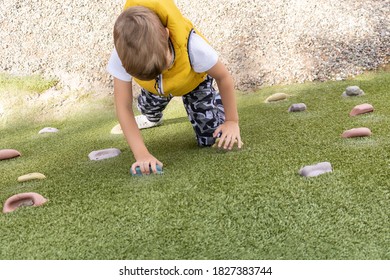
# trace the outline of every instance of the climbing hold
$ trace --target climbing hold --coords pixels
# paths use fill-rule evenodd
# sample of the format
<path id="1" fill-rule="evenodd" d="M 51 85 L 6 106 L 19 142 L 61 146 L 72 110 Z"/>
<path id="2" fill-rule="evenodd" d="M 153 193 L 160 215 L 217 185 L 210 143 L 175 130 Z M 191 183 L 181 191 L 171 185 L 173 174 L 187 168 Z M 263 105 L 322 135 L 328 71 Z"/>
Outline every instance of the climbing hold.
<path id="1" fill-rule="evenodd" d="M 118 124 L 111 129 L 111 134 L 123 134 L 123 132 L 121 128 L 120 124 Z"/>
<path id="2" fill-rule="evenodd" d="M 302 176 L 309 177 L 314 177 L 325 173 L 332 172 L 332 167 L 330 163 L 328 162 L 321 162 L 316 164 L 307 166 L 304 167 L 299 170 L 299 174 Z"/>
<path id="3" fill-rule="evenodd" d="M 295 103 L 297 104 L 293 104 L 289 107 L 288 112 L 299 112 L 304 111 L 308 108 L 307 107 L 304 103 Z"/>
<path id="4" fill-rule="evenodd" d="M 96 160 L 94 161 L 101 160 L 118 156 L 122 152 L 118 149 L 114 148 L 110 148 L 101 150 L 93 151 L 88 155 L 88 156 L 90 160 Z"/>
<path id="5" fill-rule="evenodd" d="M 266 103 L 279 101 L 287 99 L 288 95 L 284 93 L 274 93 L 265 100 Z"/>
<path id="6" fill-rule="evenodd" d="M 30 181 L 31 180 L 37 179 L 39 180 L 44 179 L 47 177 L 44 174 L 36 172 L 32 173 L 31 173 L 23 175 L 18 177 L 17 181 L 20 182 Z"/>
<path id="7" fill-rule="evenodd" d="M 348 86 L 344 92 L 343 92 L 342 96 L 344 97 L 359 96 L 364 95 L 364 91 L 362 90 L 357 86 Z"/>
<path id="8" fill-rule="evenodd" d="M 133 173 L 132 169 L 130 167 L 130 172 L 132 176 L 141 176 L 143 175 L 139 166 L 138 166 L 135 168 L 136 172 L 137 173 Z M 163 171 L 161 166 L 160 165 L 156 165 L 156 167 L 157 173 L 155 174 L 162 175 L 163 173 Z M 152 170 L 151 166 L 149 166 L 150 174 L 154 174 Z"/>
<path id="9" fill-rule="evenodd" d="M 57 133 L 59 130 L 56 128 L 50 127 L 46 127 L 42 129 L 37 133 L 41 134 L 48 133 Z"/>
<path id="10" fill-rule="evenodd" d="M 1 160 L 9 159 L 21 156 L 21 153 L 19 151 L 12 149 L 1 149 L 0 152 L 0 160 Z"/>
<path id="11" fill-rule="evenodd" d="M 372 133 L 370 129 L 365 127 L 361 127 L 359 128 L 355 128 L 348 130 L 344 131 L 341 136 L 343 138 L 361 137 L 363 137 L 370 136 Z"/>
<path id="12" fill-rule="evenodd" d="M 29 193 L 23 193 L 14 195 L 7 199 L 4 204 L 3 209 L 3 213 L 6 213 L 11 212 L 22 206 L 39 206 L 47 202 L 47 201 L 48 200 L 38 193 L 31 192 Z"/>
<path id="13" fill-rule="evenodd" d="M 365 103 L 356 106 L 352 109 L 349 115 L 352 116 L 354 116 L 367 113 L 373 112 L 374 110 L 373 106 L 370 104 Z"/>

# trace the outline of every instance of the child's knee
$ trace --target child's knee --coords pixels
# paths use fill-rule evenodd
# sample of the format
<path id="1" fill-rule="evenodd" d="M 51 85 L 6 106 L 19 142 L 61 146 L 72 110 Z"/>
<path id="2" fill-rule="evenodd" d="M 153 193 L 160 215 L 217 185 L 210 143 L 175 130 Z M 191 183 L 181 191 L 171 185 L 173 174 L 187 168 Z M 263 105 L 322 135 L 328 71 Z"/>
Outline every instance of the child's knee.
<path id="1" fill-rule="evenodd" d="M 214 145 L 216 139 L 213 137 L 199 136 L 195 137 L 197 138 L 198 146 L 203 147 L 209 147 L 213 145 Z"/>

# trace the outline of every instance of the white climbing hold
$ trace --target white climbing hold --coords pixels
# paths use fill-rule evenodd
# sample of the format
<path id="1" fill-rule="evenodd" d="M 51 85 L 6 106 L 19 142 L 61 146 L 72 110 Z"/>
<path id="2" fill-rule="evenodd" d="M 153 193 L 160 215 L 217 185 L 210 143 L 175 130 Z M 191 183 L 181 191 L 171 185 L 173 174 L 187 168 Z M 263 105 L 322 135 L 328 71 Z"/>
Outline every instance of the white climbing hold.
<path id="1" fill-rule="evenodd" d="M 93 151 L 88 155 L 88 156 L 90 160 L 96 160 L 94 161 L 106 159 L 118 156 L 121 152 L 119 149 L 115 148 L 110 148 L 101 150 Z"/>
<path id="2" fill-rule="evenodd" d="M 299 170 L 299 174 L 302 176 L 309 177 L 313 177 L 326 173 L 334 171 L 332 169 L 332 168 L 331 164 L 328 162 L 321 162 L 316 164 L 307 166 L 304 167 Z"/>
<path id="3" fill-rule="evenodd" d="M 57 133 L 59 130 L 56 128 L 50 127 L 46 127 L 42 129 L 37 133 L 41 134 L 48 133 Z"/>

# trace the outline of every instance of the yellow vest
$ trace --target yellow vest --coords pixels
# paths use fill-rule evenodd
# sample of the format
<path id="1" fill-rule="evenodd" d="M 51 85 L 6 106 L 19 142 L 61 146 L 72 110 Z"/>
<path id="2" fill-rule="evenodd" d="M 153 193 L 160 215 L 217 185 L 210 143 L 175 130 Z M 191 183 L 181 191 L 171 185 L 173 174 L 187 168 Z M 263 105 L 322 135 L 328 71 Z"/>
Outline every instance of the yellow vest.
<path id="1" fill-rule="evenodd" d="M 175 54 L 175 59 L 173 64 L 170 69 L 164 70 L 162 74 L 162 88 L 165 95 L 181 96 L 186 94 L 196 88 L 199 84 L 205 80 L 207 73 L 196 73 L 191 66 L 188 50 L 188 43 L 189 37 L 194 28 L 192 23 L 183 16 L 172 0 L 127 0 L 123 10 L 133 6 L 143 6 L 152 10 L 158 15 L 163 25 L 169 29 L 171 42 L 172 42 Z M 148 91 L 155 94 L 159 94 L 156 89 L 156 80 L 148 81 L 144 81 L 134 78 L 133 78 L 139 85 Z M 198 31 L 197 34 L 201 35 Z"/>

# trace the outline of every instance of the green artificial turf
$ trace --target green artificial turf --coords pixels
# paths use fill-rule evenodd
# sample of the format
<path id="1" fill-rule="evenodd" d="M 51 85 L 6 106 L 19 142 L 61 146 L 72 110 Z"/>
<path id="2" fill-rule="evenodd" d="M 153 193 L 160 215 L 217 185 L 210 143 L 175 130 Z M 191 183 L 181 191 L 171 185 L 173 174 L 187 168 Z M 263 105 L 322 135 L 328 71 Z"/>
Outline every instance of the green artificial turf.
<path id="1" fill-rule="evenodd" d="M 377 72 L 358 76 L 354 80 L 269 87 L 254 93 L 238 94 L 241 131 L 245 145 L 241 151 L 225 152 L 210 148 L 197 148 L 192 129 L 180 101 L 175 100 L 168 106 L 164 125 L 143 131 L 144 139 L 152 154 L 164 163 L 164 175 L 138 178 L 129 176 L 129 169 L 134 160 L 122 135 L 111 135 L 110 130 L 117 123 L 113 107 L 58 121 L 7 126 L 1 129 L 0 147 L 20 150 L 22 157 L 1 161 L 0 206 L 11 195 L 22 192 L 38 192 L 50 200 L 42 207 L 25 207 L 9 214 L 0 214 L 0 259 L 344 259 L 390 259 L 390 157 L 390 72 Z M 301 177 L 297 172 L 301 167 L 328 160 L 335 171 L 312 178 Z M 101 161 L 90 161 L 87 156 L 92 150 L 118 147 L 122 152 L 121 156 Z M 362 126 L 369 127 L 374 135 L 366 138 L 344 139 L 339 136 L 344 130 Z M 370 102 L 375 108 L 374 113 L 353 117 L 348 115 L 353 106 Z M 348 98 L 340 97 L 348 85 L 358 85 L 367 93 L 363 96 Z M 17 183 L 17 177 L 30 172 L 41 172 L 48 177 L 44 180 Z M 263 101 L 274 92 L 284 92 L 291 95 L 288 100 L 267 104 Z M 287 113 L 290 104 L 302 102 L 307 105 L 307 112 Z M 45 126 L 57 127 L 60 132 L 56 134 L 37 134 Z"/>

